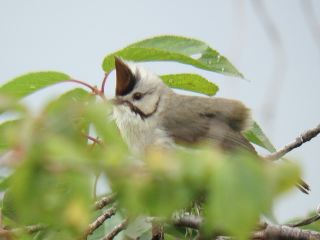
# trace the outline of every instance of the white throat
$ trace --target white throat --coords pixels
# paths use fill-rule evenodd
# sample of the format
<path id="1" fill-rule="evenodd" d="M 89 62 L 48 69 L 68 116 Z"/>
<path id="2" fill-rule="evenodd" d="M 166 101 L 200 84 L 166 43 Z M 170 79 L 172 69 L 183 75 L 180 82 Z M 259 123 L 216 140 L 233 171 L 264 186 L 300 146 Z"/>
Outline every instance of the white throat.
<path id="1" fill-rule="evenodd" d="M 114 106 L 113 116 L 123 138 L 126 142 L 131 150 L 135 154 L 142 154 L 148 147 L 153 146 L 170 147 L 174 144 L 172 140 L 161 127 L 157 120 L 157 113 L 147 118 L 143 119 L 138 115 L 131 111 L 129 107 L 123 105 Z"/>

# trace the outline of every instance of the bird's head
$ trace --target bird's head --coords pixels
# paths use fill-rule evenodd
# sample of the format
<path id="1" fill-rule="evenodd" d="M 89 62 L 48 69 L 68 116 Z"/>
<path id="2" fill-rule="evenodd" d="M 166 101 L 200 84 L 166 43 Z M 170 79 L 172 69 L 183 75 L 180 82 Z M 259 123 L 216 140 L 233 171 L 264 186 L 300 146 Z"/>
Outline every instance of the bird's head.
<path id="1" fill-rule="evenodd" d="M 135 65 L 126 63 L 117 57 L 115 58 L 116 80 L 116 86 L 115 95 L 116 95 L 114 103 L 117 106 L 122 106 L 130 109 L 134 113 L 138 115 L 143 119 L 150 117 L 158 111 L 161 100 L 162 95 L 167 91 L 169 91 L 169 89 L 162 81 L 158 76 L 142 68 Z"/>

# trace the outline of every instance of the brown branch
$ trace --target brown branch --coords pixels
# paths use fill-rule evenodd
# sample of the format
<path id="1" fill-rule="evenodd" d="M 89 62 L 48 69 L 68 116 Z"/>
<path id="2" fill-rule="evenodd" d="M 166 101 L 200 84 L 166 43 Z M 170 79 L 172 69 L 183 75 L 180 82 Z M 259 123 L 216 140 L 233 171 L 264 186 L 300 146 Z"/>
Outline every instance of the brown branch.
<path id="1" fill-rule="evenodd" d="M 285 146 L 279 150 L 265 157 L 266 160 L 276 160 L 281 158 L 286 154 L 292 150 L 299 147 L 306 142 L 317 136 L 320 132 L 320 123 L 318 126 L 314 128 L 309 130 L 297 137 L 295 141 Z"/>
<path id="2" fill-rule="evenodd" d="M 115 196 L 117 195 L 113 193 L 108 196 L 103 197 L 99 200 L 94 203 L 94 209 L 97 210 L 101 209 L 110 204 L 116 201 Z"/>
<path id="3" fill-rule="evenodd" d="M 295 227 L 288 226 L 282 225 L 270 225 L 266 223 L 256 231 L 252 234 L 252 239 L 257 240 L 289 239 L 294 240 L 320 240 L 320 233 L 315 231 L 307 230 L 303 230 L 299 228 Z M 185 216 L 174 219 L 174 225 L 178 227 L 183 227 L 195 229 L 200 229 L 202 222 L 202 217 L 196 216 L 188 215 L 190 216 Z M 220 239 L 228 239 L 231 237 L 224 236 L 220 236 Z"/>
<path id="4" fill-rule="evenodd" d="M 95 221 L 91 223 L 87 229 L 84 234 L 84 238 L 82 239 L 85 239 L 94 232 L 97 228 L 101 226 L 105 221 L 106 220 L 112 217 L 116 213 L 116 209 L 117 208 L 113 207 L 109 209 L 97 218 Z"/>
<path id="5" fill-rule="evenodd" d="M 101 240 L 110 240 L 114 239 L 115 236 L 126 228 L 128 224 L 128 219 L 125 219 L 125 220 L 121 222 L 121 223 L 114 227 L 114 229 Z"/>
<path id="6" fill-rule="evenodd" d="M 98 139 L 100 138 L 96 138 L 85 134 L 84 135 L 87 139 L 91 141 L 95 144 L 101 145 L 104 143 L 100 140 Z"/>
<path id="7" fill-rule="evenodd" d="M 252 239 L 257 240 L 268 240 L 277 239 L 282 240 L 280 239 L 286 240 L 284 239 L 297 240 L 320 240 L 320 233 L 314 231 L 308 230 L 303 230 L 299 228 L 281 225 L 270 225 L 266 224 L 264 229 L 258 231 L 253 234 Z"/>
<path id="8" fill-rule="evenodd" d="M 173 224 L 177 227 L 185 227 L 193 229 L 200 229 L 202 222 L 202 218 L 198 216 L 195 216 L 190 215 L 186 216 L 180 217 L 173 219 Z"/>

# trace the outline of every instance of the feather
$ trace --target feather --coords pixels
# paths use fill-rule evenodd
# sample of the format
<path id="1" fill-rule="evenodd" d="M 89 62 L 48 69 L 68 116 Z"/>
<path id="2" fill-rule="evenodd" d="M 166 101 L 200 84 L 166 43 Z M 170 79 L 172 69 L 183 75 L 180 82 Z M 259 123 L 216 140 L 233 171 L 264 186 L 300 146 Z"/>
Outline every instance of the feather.
<path id="1" fill-rule="evenodd" d="M 249 142 L 241 133 L 248 125 L 250 118 L 250 112 L 248 108 L 244 106 L 241 102 L 234 100 L 219 98 L 214 98 L 200 97 L 180 95 L 173 93 L 166 104 L 164 104 L 166 107 L 162 115 L 163 126 L 170 136 L 174 138 L 176 142 L 191 144 L 209 140 L 223 148 L 229 150 L 237 148 L 243 148 L 253 152 L 255 152 L 254 148 Z"/>

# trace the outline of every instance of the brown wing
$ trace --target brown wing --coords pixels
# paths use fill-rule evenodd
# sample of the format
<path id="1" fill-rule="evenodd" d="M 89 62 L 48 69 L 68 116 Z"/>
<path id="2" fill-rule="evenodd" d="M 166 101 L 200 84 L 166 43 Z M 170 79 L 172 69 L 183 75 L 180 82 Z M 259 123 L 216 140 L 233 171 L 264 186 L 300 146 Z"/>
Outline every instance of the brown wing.
<path id="1" fill-rule="evenodd" d="M 209 140 L 223 148 L 229 150 L 238 148 L 242 148 L 251 151 L 255 151 L 253 147 L 246 138 L 245 139 L 241 133 L 247 120 L 249 117 L 249 111 L 243 104 L 237 101 L 219 98 L 209 98 L 179 95 L 175 95 L 173 99 L 171 98 L 162 116 L 163 126 L 170 136 L 174 138 L 176 142 L 191 144 Z"/>

